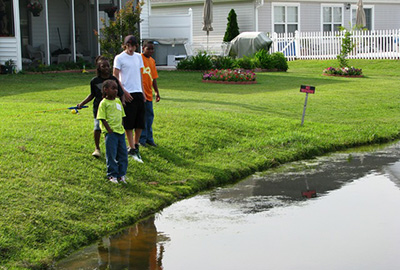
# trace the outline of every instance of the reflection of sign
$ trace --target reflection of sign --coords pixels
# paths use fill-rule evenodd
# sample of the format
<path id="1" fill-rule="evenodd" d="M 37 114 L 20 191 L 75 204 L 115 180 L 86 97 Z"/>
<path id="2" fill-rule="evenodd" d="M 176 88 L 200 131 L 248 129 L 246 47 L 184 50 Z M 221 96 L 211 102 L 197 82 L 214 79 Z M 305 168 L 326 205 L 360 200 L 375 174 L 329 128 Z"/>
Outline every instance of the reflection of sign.
<path id="1" fill-rule="evenodd" d="M 315 92 L 315 88 L 316 87 L 312 86 L 301 85 L 300 92 L 309 93 L 314 94 Z"/>

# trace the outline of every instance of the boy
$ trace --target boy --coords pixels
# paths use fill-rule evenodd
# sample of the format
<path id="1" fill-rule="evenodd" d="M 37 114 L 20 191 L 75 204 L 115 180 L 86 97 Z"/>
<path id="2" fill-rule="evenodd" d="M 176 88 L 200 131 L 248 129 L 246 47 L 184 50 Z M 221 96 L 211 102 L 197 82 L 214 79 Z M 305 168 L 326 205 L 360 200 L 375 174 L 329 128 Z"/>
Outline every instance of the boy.
<path id="1" fill-rule="evenodd" d="M 100 140 L 101 134 L 100 123 L 96 118 L 99 104 L 103 98 L 102 91 L 102 85 L 105 80 L 111 79 L 117 82 L 118 86 L 118 96 L 124 105 L 124 93 L 119 83 L 118 79 L 111 75 L 110 63 L 108 59 L 102 56 L 98 56 L 95 61 L 97 68 L 97 76 L 92 79 L 90 83 L 90 88 L 91 92 L 81 103 L 77 104 L 77 107 L 80 108 L 90 101 L 94 99 L 93 104 L 94 126 L 94 134 L 95 150 L 91 155 L 97 158 L 101 157 L 100 146 Z"/>
<path id="2" fill-rule="evenodd" d="M 143 163 L 139 151 L 139 141 L 141 133 L 145 126 L 144 115 L 145 111 L 144 106 L 144 101 L 145 101 L 142 84 L 141 68 L 143 68 L 143 60 L 139 53 L 134 52 L 138 45 L 136 39 L 132 34 L 125 37 L 123 47 L 124 51 L 115 57 L 114 64 L 113 75 L 120 80 L 122 87 L 124 91 L 126 104 L 125 109 L 126 116 L 123 123 L 125 130 L 129 146 L 128 155 L 133 157 L 137 161 Z"/>
<path id="3" fill-rule="evenodd" d="M 145 127 L 143 130 L 139 141 L 142 146 L 150 145 L 153 146 L 157 146 L 154 141 L 153 134 L 152 126 L 154 118 L 153 103 L 153 88 L 155 92 L 156 103 L 160 101 L 160 97 L 158 88 L 157 83 L 158 74 L 156 69 L 156 65 L 155 61 L 152 57 L 154 50 L 154 43 L 151 41 L 145 41 L 143 44 L 143 50 L 142 57 L 144 65 L 142 76 L 144 91 L 146 99 L 145 104 Z"/>
<path id="4" fill-rule="evenodd" d="M 116 184 L 119 181 L 126 184 L 126 174 L 128 163 L 128 158 L 126 149 L 125 136 L 122 120 L 125 114 L 122 104 L 119 99 L 116 99 L 118 91 L 117 84 L 114 80 L 106 80 L 103 84 L 103 99 L 100 103 L 98 110 L 97 119 L 101 120 L 100 124 L 102 132 L 105 134 L 106 156 L 107 168 L 107 176 L 109 181 Z"/>

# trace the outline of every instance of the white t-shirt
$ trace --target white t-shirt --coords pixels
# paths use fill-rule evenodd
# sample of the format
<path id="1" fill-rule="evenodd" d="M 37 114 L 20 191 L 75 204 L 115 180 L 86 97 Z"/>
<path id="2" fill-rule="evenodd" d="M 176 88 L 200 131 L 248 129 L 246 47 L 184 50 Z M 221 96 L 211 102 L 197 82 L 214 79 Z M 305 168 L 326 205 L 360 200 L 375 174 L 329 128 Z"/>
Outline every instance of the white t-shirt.
<path id="1" fill-rule="evenodd" d="M 124 51 L 118 55 L 114 59 L 114 68 L 119 69 L 119 79 L 126 91 L 130 93 L 138 92 L 142 92 L 141 71 L 140 69 L 144 67 L 143 60 L 140 54 L 135 52 L 133 55 L 129 55 Z"/>

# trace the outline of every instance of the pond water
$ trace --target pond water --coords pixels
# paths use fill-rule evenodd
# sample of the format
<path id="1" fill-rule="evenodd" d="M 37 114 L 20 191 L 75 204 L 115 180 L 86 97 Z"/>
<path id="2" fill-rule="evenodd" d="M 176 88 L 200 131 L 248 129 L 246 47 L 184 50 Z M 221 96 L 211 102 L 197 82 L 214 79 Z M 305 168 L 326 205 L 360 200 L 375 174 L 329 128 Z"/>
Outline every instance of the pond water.
<path id="1" fill-rule="evenodd" d="M 256 174 L 234 185 L 217 189 L 176 203 L 157 214 L 117 234 L 105 237 L 101 241 L 78 252 L 58 263 L 55 269 L 82 269 L 191 270 L 238 269 L 266 270 L 311 269 L 394 270 L 400 269 L 400 172 L 400 142 L 392 145 L 362 151 L 353 149 L 352 152 L 335 154 L 315 159 L 292 163 L 263 173 Z M 314 198 L 303 197 L 302 192 L 315 191 L 318 195 Z"/>

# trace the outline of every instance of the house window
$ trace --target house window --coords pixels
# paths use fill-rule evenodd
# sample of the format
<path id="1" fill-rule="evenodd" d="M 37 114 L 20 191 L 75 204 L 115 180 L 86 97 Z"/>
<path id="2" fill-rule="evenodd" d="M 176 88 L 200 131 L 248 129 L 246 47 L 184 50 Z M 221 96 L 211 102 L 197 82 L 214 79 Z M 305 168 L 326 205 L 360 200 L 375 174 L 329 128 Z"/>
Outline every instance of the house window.
<path id="1" fill-rule="evenodd" d="M 299 30 L 299 7 L 298 5 L 288 4 L 283 4 L 285 5 L 279 4 L 273 4 L 273 22 L 274 32 L 279 33 L 293 33 L 297 30 Z"/>
<path id="2" fill-rule="evenodd" d="M 339 31 L 341 26 L 343 25 L 343 6 L 341 5 L 339 6 L 322 6 L 322 31 Z"/>
<path id="3" fill-rule="evenodd" d="M 364 6 L 364 10 L 366 17 L 366 24 L 365 28 L 366 28 L 369 30 L 373 30 L 373 6 Z M 357 6 L 355 5 L 352 6 L 351 14 L 352 22 L 352 26 L 355 26 L 356 24 L 356 14 Z"/>
<path id="4" fill-rule="evenodd" d="M 7 37 L 14 36 L 14 27 L 13 8 L 13 1 L 11 0 L 0 0 L 0 37 Z"/>

